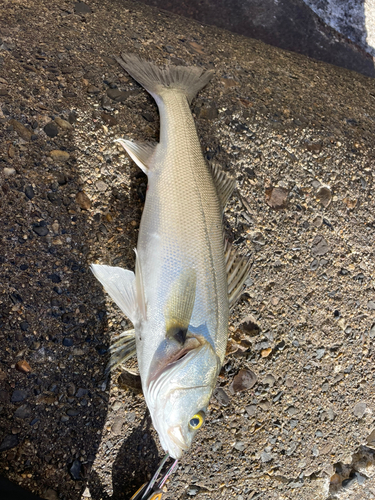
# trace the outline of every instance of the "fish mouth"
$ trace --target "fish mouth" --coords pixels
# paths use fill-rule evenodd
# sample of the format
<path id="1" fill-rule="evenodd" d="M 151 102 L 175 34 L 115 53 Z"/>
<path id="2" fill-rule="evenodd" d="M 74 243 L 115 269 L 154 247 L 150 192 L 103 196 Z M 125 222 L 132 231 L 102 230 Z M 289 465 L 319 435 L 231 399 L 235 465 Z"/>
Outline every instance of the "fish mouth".
<path id="1" fill-rule="evenodd" d="M 180 449 L 183 451 L 187 450 L 189 448 L 184 439 L 180 425 L 175 427 L 172 427 L 168 429 L 167 433 L 172 442 Z"/>

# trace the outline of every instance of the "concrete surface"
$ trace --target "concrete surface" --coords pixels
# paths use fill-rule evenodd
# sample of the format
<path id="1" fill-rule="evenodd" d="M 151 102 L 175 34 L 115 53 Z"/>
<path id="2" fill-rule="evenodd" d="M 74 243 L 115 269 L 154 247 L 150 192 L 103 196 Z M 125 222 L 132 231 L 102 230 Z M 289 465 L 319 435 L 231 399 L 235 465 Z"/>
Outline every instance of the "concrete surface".
<path id="1" fill-rule="evenodd" d="M 240 36 L 135 3 L 103 0 L 74 4 L 67 0 L 5 1 L 1 9 L 0 96 L 1 144 L 0 197 L 0 336 L 2 348 L 0 372 L 0 474 L 47 500 L 127 498 L 152 474 L 162 454 L 141 394 L 124 386 L 118 371 L 107 386 L 104 376 L 109 340 L 129 325 L 89 272 L 89 263 L 98 262 L 132 268 L 138 228 L 146 189 L 146 178 L 113 141 L 120 136 L 155 141 L 159 128 L 157 109 L 152 99 L 117 66 L 111 55 L 129 51 L 159 63 L 202 65 L 215 70 L 215 77 L 191 105 L 207 160 L 219 164 L 237 178 L 238 187 L 225 212 L 226 235 L 244 254 L 252 254 L 253 266 L 243 294 L 231 315 L 228 353 L 206 423 L 166 489 L 165 499 L 303 499 L 375 499 L 374 468 L 374 372 L 375 300 L 374 259 L 374 166 L 375 80 Z M 257 382 L 248 390 L 232 382 L 241 370 L 251 370 Z"/>

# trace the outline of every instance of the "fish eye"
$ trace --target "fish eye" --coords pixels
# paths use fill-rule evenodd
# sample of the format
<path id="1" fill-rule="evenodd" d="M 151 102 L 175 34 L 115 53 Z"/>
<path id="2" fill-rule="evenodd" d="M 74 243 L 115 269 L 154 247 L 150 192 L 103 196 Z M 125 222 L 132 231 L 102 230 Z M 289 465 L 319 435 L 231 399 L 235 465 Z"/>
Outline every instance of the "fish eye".
<path id="1" fill-rule="evenodd" d="M 201 427 L 204 421 L 204 416 L 205 416 L 203 411 L 201 411 L 196 414 L 190 419 L 189 424 L 192 429 L 197 430 Z"/>

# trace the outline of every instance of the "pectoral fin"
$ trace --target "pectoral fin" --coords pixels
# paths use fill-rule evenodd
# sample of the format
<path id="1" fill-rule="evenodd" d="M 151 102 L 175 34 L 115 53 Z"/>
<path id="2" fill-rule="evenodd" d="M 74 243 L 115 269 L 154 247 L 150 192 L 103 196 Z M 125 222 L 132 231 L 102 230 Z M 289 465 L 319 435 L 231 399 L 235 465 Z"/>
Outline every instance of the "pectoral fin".
<path id="1" fill-rule="evenodd" d="M 136 354 L 136 348 L 135 333 L 134 329 L 123 332 L 122 335 L 121 333 L 109 350 L 111 354 L 110 360 L 106 367 L 106 375 L 110 372 L 115 370 L 118 366 L 124 363 Z"/>
<path id="2" fill-rule="evenodd" d="M 141 143 L 135 142 L 120 138 L 115 141 L 121 144 L 135 163 L 147 174 L 150 168 L 152 162 L 152 158 L 154 154 L 156 149 L 157 143 Z"/>
<path id="3" fill-rule="evenodd" d="M 195 301 L 196 289 L 196 273 L 194 269 L 186 269 L 181 273 L 179 277 L 173 285 L 166 305 L 164 314 L 166 322 L 166 330 L 168 338 L 173 338 L 183 345 L 185 342 L 191 317 L 192 315 Z"/>
<path id="4" fill-rule="evenodd" d="M 133 324 L 140 319 L 140 315 L 144 313 L 145 309 L 143 297 L 143 288 L 138 291 L 138 280 L 133 272 L 122 268 L 103 265 L 92 264 L 91 269 L 96 278 L 101 282 L 104 288 L 113 300 Z"/>

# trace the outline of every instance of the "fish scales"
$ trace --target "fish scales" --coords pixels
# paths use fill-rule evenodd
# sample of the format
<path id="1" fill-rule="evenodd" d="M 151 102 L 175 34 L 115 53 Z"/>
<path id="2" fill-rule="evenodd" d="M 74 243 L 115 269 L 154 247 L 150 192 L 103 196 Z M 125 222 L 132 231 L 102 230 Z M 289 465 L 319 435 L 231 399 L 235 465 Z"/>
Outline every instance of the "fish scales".
<path id="1" fill-rule="evenodd" d="M 228 286 L 229 281 L 231 304 L 238 298 L 249 270 L 247 260 L 238 257 L 230 245 L 224 250 L 222 215 L 225 204 L 234 189 L 234 181 L 216 168 L 211 169 L 204 159 L 192 114 L 189 105 L 197 92 L 207 84 L 213 74 L 199 68 L 170 66 L 163 69 L 135 57 L 126 55 L 116 59 L 120 65 L 156 99 L 160 116 L 160 141 L 157 145 L 137 143 L 124 139 L 117 139 L 130 156 L 148 176 L 148 188 L 139 231 L 135 273 L 121 268 L 95 264 L 90 267 L 112 298 L 134 325 L 134 329 L 121 334 L 111 349 L 110 370 L 124 362 L 136 352 L 144 396 L 163 448 L 174 458 L 180 458 L 183 451 L 189 449 L 196 433 L 203 423 L 209 402 L 224 358 L 228 334 L 229 301 Z"/>

